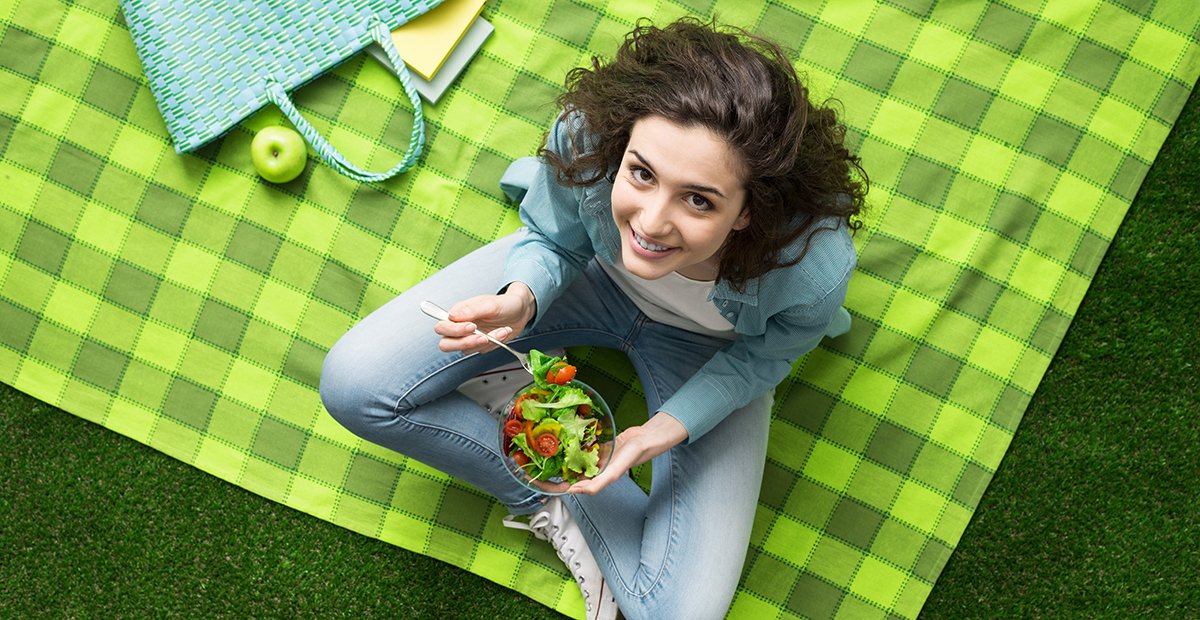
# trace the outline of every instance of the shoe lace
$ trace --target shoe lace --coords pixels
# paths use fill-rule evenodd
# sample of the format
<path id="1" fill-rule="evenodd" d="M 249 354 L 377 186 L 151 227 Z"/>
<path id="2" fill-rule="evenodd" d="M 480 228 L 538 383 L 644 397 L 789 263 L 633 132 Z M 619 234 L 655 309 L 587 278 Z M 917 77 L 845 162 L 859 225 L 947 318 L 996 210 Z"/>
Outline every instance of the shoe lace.
<path id="1" fill-rule="evenodd" d="M 569 539 L 565 534 L 560 535 L 561 525 L 552 521 L 548 512 L 538 512 L 531 516 L 528 523 L 522 522 L 514 515 L 510 515 L 503 518 L 503 525 L 510 528 L 530 531 L 536 537 L 551 543 L 559 558 L 565 562 L 580 587 L 589 611 L 593 608 L 592 596 L 585 584 L 586 580 L 581 573 L 582 564 L 576 559 L 577 551 L 574 547 L 568 547 Z"/>

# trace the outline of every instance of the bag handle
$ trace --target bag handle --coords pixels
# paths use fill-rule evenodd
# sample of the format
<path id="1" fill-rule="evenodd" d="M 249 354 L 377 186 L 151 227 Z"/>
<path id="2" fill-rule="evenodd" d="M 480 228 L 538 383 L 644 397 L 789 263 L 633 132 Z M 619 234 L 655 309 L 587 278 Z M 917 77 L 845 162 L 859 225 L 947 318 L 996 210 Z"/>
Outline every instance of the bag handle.
<path id="1" fill-rule="evenodd" d="M 377 16 L 372 16 L 369 28 L 373 40 L 383 48 L 413 107 L 413 124 L 408 146 L 403 160 L 390 170 L 383 172 L 369 172 L 362 170 L 351 163 L 334 147 L 300 113 L 281 84 L 273 79 L 268 79 L 266 93 L 269 101 L 278 106 L 325 163 L 346 176 L 362 182 L 383 181 L 406 171 L 414 165 L 421 154 L 425 138 L 422 106 L 419 94 L 413 84 L 408 70 L 392 40 L 390 31 Z"/>

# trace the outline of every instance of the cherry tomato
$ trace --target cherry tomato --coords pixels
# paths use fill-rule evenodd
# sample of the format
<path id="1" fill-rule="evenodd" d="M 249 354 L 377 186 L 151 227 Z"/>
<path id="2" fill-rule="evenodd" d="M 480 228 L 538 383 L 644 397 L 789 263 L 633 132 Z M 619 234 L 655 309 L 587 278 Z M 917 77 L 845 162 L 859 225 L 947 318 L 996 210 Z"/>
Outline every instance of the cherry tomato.
<path id="1" fill-rule="evenodd" d="M 548 371 L 546 379 L 548 383 L 563 385 L 568 384 L 574 377 L 577 371 L 575 366 L 563 362 L 557 362 Z"/>
<path id="2" fill-rule="evenodd" d="M 591 407 L 586 404 L 582 404 L 577 407 L 576 412 L 578 416 L 586 417 L 591 415 Z"/>
<path id="3" fill-rule="evenodd" d="M 513 452 L 511 456 L 518 466 L 523 467 L 529 464 L 531 461 L 530 457 L 521 450 L 517 448 L 517 450 Z"/>
<path id="4" fill-rule="evenodd" d="M 510 439 L 524 431 L 524 425 L 521 420 L 513 418 L 506 421 L 504 428 L 504 434 L 507 439 Z"/>
<path id="5" fill-rule="evenodd" d="M 546 457 L 554 456 L 558 452 L 559 446 L 559 439 L 553 434 L 548 432 L 538 435 L 532 445 L 539 455 Z"/>

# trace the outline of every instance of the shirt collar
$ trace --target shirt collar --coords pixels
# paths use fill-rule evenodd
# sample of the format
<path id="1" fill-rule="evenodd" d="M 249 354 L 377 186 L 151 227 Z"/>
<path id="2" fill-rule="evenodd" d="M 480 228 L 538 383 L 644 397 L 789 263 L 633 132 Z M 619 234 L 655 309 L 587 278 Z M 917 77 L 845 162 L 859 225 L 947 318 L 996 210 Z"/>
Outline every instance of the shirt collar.
<path id="1" fill-rule="evenodd" d="M 611 200 L 611 185 L 607 191 L 595 191 L 594 187 L 585 188 L 581 207 L 581 211 L 588 220 L 595 223 L 595 230 L 600 242 L 595 249 L 600 257 L 607 260 L 611 264 L 620 259 L 621 250 L 619 233 L 613 220 Z"/>
<path id="2" fill-rule="evenodd" d="M 757 277 L 746 282 L 743 292 L 739 292 L 733 289 L 731 285 L 726 281 L 720 281 L 716 284 L 713 294 L 714 298 L 718 298 L 742 303 L 757 306 L 758 302 L 759 282 Z"/>

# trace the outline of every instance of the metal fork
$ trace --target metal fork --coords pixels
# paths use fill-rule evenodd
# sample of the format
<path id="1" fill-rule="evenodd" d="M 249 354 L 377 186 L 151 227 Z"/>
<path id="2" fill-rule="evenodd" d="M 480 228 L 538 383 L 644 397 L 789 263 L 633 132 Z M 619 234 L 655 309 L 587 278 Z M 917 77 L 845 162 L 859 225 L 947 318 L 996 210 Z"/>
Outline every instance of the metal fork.
<path id="1" fill-rule="evenodd" d="M 494 338 L 488 334 L 480 330 L 476 329 L 474 333 L 482 336 L 491 342 L 509 352 L 519 360 L 523 368 L 532 375 L 533 370 L 528 358 L 527 354 L 514 350 L 506 344 Z M 435 319 L 449 321 L 449 312 L 432 302 L 428 301 L 421 301 L 420 306 L 423 313 Z"/>

